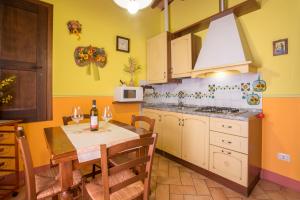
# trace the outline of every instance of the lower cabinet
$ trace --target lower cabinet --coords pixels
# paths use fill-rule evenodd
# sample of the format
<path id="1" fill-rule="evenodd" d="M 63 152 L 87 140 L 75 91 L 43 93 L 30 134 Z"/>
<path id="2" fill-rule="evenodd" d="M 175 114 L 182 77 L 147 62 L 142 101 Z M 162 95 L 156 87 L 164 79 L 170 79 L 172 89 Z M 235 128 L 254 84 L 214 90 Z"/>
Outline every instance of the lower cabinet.
<path id="1" fill-rule="evenodd" d="M 182 114 L 178 113 L 167 112 L 163 112 L 162 118 L 163 122 L 163 149 L 164 151 L 173 155 L 179 158 L 181 158 L 182 154 L 181 148 L 182 144 L 182 122 L 181 118 Z"/>
<path id="2" fill-rule="evenodd" d="M 236 152 L 222 148 L 212 145 L 210 145 L 210 161 L 209 170 L 214 173 L 233 181 L 247 187 L 248 186 L 248 182 L 247 178 L 248 174 L 248 156 L 244 154 Z"/>
<path id="3" fill-rule="evenodd" d="M 160 111 L 148 109 L 143 109 L 143 115 L 155 120 L 154 133 L 157 133 L 158 137 L 157 136 L 157 141 L 156 148 L 163 150 L 163 142 L 162 119 L 162 113 Z M 147 129 L 150 127 L 144 127 L 146 125 L 144 124 L 140 125 L 145 128 Z"/>
<path id="4" fill-rule="evenodd" d="M 182 138 L 182 159 L 187 161 L 193 164 L 208 170 L 209 160 L 209 118 L 204 116 L 186 115 L 187 114 L 183 115 Z"/>

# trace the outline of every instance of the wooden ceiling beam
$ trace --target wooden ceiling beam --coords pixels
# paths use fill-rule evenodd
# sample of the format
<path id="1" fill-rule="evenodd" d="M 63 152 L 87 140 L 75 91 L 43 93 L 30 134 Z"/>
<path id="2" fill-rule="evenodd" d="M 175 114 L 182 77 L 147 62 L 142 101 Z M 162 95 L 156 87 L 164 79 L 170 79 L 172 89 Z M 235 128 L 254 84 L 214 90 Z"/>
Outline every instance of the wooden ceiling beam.
<path id="1" fill-rule="evenodd" d="M 184 35 L 190 33 L 195 33 L 204 30 L 208 28 L 211 21 L 229 14 L 230 13 L 234 13 L 236 17 L 240 17 L 241 16 L 257 10 L 261 8 L 260 4 L 255 0 L 247 0 L 230 8 L 224 10 L 223 12 L 217 13 L 211 16 L 192 24 L 174 32 L 173 34 L 173 38 L 176 38 Z"/>
<path id="2" fill-rule="evenodd" d="M 164 0 L 154 0 L 151 6 L 152 9 L 159 8 L 161 10 L 165 9 L 164 8 Z M 168 0 L 168 3 L 170 4 L 175 0 Z"/>

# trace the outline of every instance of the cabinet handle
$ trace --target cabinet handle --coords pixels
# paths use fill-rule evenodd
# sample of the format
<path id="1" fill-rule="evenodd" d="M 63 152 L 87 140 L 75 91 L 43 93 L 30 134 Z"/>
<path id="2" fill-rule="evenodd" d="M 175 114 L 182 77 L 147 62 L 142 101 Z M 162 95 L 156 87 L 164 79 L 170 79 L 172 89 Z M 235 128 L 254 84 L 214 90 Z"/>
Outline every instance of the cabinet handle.
<path id="1" fill-rule="evenodd" d="M 178 125 L 181 126 L 181 119 L 178 119 L 179 123 Z"/>
<path id="2" fill-rule="evenodd" d="M 0 167 L 4 166 L 5 162 L 1 162 L 0 165 Z"/>
<path id="3" fill-rule="evenodd" d="M 166 78 L 166 72 L 164 72 L 164 78 Z"/>
<path id="4" fill-rule="evenodd" d="M 182 119 L 182 126 L 184 126 L 184 119 Z"/>
<path id="5" fill-rule="evenodd" d="M 227 152 L 223 150 L 222 149 L 222 153 L 227 153 L 225 154 L 231 155 L 231 152 L 228 152 L 227 150 Z"/>
<path id="6" fill-rule="evenodd" d="M 159 122 L 163 121 L 162 120 L 162 118 L 160 114 L 159 116 Z"/>
<path id="7" fill-rule="evenodd" d="M 229 125 L 230 126 L 227 126 L 223 124 L 222 126 L 223 128 L 227 128 L 231 129 L 233 127 Z"/>
<path id="8" fill-rule="evenodd" d="M 1 140 L 4 136 L 4 134 L 0 134 L 0 138 Z"/>
<path id="9" fill-rule="evenodd" d="M 231 144 L 232 142 L 231 141 L 227 141 L 223 139 L 222 138 L 222 142 L 225 143 Z"/>
<path id="10" fill-rule="evenodd" d="M 4 152 L 4 148 L 0 148 L 0 153 Z"/>

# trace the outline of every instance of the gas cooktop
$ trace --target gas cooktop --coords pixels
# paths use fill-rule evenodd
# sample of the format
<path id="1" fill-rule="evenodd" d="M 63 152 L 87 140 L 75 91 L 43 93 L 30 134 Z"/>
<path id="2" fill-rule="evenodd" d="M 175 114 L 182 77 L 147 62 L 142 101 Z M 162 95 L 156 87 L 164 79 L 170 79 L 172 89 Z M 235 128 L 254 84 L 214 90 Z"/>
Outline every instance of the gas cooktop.
<path id="1" fill-rule="evenodd" d="M 241 109 L 226 107 L 220 107 L 208 106 L 204 106 L 206 107 L 201 107 L 195 110 L 195 112 L 203 112 L 210 113 L 227 114 L 239 114 L 245 112 L 240 110 Z"/>

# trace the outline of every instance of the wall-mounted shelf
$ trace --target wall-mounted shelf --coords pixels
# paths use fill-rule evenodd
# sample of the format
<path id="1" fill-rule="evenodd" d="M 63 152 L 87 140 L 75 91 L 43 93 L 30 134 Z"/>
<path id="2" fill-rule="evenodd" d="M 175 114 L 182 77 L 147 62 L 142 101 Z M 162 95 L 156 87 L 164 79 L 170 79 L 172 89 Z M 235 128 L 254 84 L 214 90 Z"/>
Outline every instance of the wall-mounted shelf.
<path id="1" fill-rule="evenodd" d="M 258 0 L 248 0 L 243 2 L 225 10 L 222 12 L 213 15 L 183 28 L 173 33 L 173 39 L 176 38 L 180 37 L 189 33 L 195 33 L 204 30 L 208 28 L 211 21 L 229 14 L 234 12 L 235 16 L 239 17 L 241 16 L 257 10 L 261 8 L 259 2 L 256 1 Z"/>

